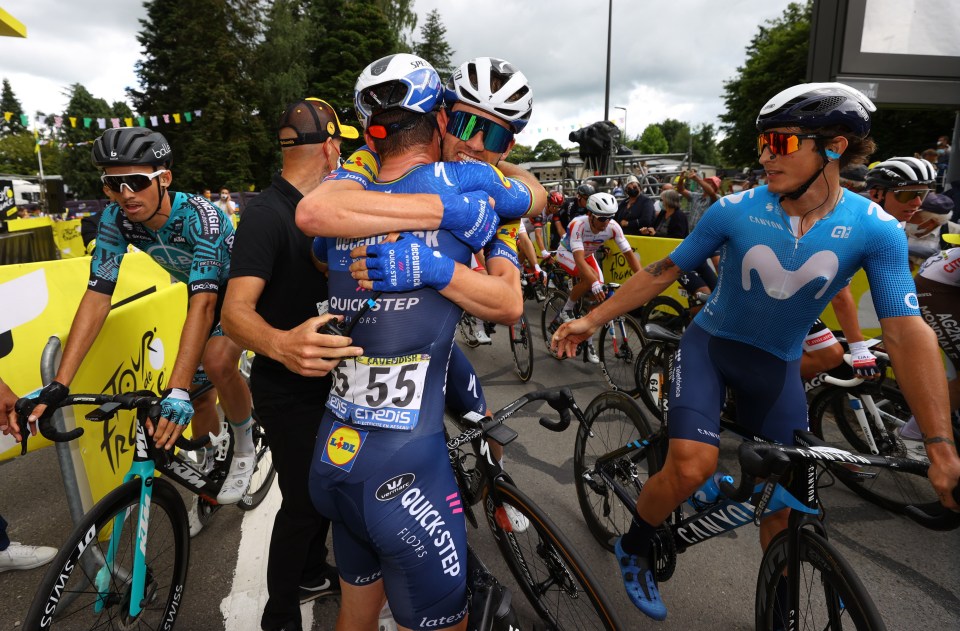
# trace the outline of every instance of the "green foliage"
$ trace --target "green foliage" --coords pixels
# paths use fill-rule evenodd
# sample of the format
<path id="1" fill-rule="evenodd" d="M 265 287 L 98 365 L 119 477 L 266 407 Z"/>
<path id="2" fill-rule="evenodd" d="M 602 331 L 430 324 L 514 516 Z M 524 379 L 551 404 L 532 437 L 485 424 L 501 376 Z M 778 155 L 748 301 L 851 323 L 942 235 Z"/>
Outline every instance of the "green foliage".
<path id="1" fill-rule="evenodd" d="M 55 138 L 58 143 L 64 144 L 62 165 L 59 174 L 63 175 L 65 183 L 78 199 L 96 199 L 104 196 L 99 178 L 99 170 L 91 162 L 92 143 L 102 132 L 97 125 L 96 118 L 123 118 L 132 116 L 130 108 L 124 103 L 116 103 L 111 106 L 104 99 L 94 97 L 83 85 L 75 84 L 69 87 L 70 96 L 63 120 L 63 124 L 56 133 Z M 47 165 L 47 151 L 44 147 L 45 172 L 55 173 Z M 77 117 L 77 128 L 72 127 L 69 123 L 69 117 Z M 90 120 L 90 126 L 85 125 L 85 118 Z M 48 117 L 48 125 L 53 121 Z"/>
<path id="2" fill-rule="evenodd" d="M 517 143 L 515 144 L 506 158 L 506 161 L 516 164 L 535 161 L 537 159 L 534 150 L 529 146 Z"/>
<path id="3" fill-rule="evenodd" d="M 452 58 L 454 51 L 446 40 L 446 29 L 443 24 L 438 10 L 434 9 L 429 13 L 425 22 L 420 31 L 421 40 L 413 45 L 414 53 L 432 64 L 444 82 L 453 73 Z"/>
<path id="4" fill-rule="evenodd" d="M 0 137 L 12 133 L 18 133 L 24 130 L 20 117 L 24 113 L 21 103 L 16 97 L 8 80 L 5 77 L 2 82 L 2 90 L 0 90 Z M 5 112 L 13 112 L 9 123 L 1 116 Z"/>
<path id="5" fill-rule="evenodd" d="M 558 142 L 552 139 L 542 139 L 533 150 L 535 156 L 535 160 L 541 162 L 547 162 L 560 160 L 560 154 L 564 149 Z"/>
<path id="6" fill-rule="evenodd" d="M 726 137 L 719 145 L 728 165 L 741 167 L 757 164 L 755 118 L 767 100 L 778 92 L 792 85 L 805 81 L 812 1 L 802 3 L 791 2 L 782 16 L 761 26 L 747 48 L 747 59 L 743 67 L 738 68 L 738 77 L 724 84 L 724 97 L 726 112 L 720 116 Z"/>
<path id="7" fill-rule="evenodd" d="M 35 151 L 35 141 L 32 132 L 21 131 L 14 133 L 9 133 L 0 137 L 0 173 L 7 173 L 21 175 L 36 175 L 38 171 L 38 163 Z"/>
<path id="8" fill-rule="evenodd" d="M 650 124 L 644 130 L 640 138 L 638 150 L 644 153 L 652 154 L 661 153 L 667 153 L 669 150 L 669 145 L 659 125 L 655 124 Z"/>
<path id="9" fill-rule="evenodd" d="M 412 52 L 414 45 L 409 41 L 408 37 L 416 27 L 418 19 L 416 14 L 411 7 L 413 0 L 376 0 L 377 5 L 385 17 L 397 44 L 396 52 Z"/>

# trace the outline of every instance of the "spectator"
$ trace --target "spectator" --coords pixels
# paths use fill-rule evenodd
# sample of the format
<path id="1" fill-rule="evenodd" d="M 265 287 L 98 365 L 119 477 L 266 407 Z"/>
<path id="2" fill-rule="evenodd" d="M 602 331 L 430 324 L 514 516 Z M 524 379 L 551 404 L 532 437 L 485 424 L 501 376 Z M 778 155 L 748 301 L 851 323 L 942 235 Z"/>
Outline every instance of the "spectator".
<path id="1" fill-rule="evenodd" d="M 226 186 L 220 188 L 219 197 L 214 203 L 217 207 L 225 213 L 228 217 L 232 217 L 238 210 L 236 204 L 232 201 L 230 191 Z"/>
<path id="2" fill-rule="evenodd" d="M 936 163 L 938 167 L 943 169 L 944 171 L 949 163 L 951 154 L 951 145 L 947 136 L 941 136 L 938 140 L 936 149 L 937 153 L 937 159 Z"/>
<path id="3" fill-rule="evenodd" d="M 622 228 L 625 234 L 639 235 L 643 234 L 642 229 L 652 227 L 656 214 L 653 201 L 646 196 L 641 194 L 639 182 L 635 176 L 630 176 L 627 180 L 625 191 L 627 198 L 620 202 L 614 219 Z"/>
<path id="4" fill-rule="evenodd" d="M 867 169 L 865 165 L 860 164 L 850 165 L 840 171 L 840 186 L 857 193 L 861 193 L 866 190 L 866 177 Z"/>
<path id="5" fill-rule="evenodd" d="M 689 232 L 688 222 L 685 213 L 680 209 L 681 195 L 675 190 L 666 190 L 661 192 L 660 200 L 664 210 L 656 218 L 652 227 L 640 229 L 642 235 L 681 239 L 685 238 Z"/>
<path id="6" fill-rule="evenodd" d="M 11 541 L 7 533 L 8 524 L 0 515 L 0 573 L 9 570 L 25 570 L 39 567 L 51 561 L 58 551 L 54 548 L 43 546 L 33 546 Z M 16 414 L 13 408 L 18 398 L 7 385 L 0 378 L 0 431 L 5 435 L 13 433 L 18 442 L 21 438 L 16 420 Z M 28 431 L 27 427 L 21 431 Z"/>
<path id="7" fill-rule="evenodd" d="M 918 264 L 940 251 L 940 237 L 941 227 L 949 221 L 954 208 L 953 200 L 944 195 L 930 192 L 924 199 L 919 210 L 908 219 L 905 225 L 905 229 L 908 239 L 908 248 L 911 259 L 911 263 Z"/>
<path id="8" fill-rule="evenodd" d="M 612 188 L 611 193 L 616 197 L 623 197 L 624 193 L 624 190 L 620 183 L 619 179 L 614 179 L 612 182 Z"/>
<path id="9" fill-rule="evenodd" d="M 702 178 L 696 170 L 692 169 L 681 174 L 678 183 L 678 192 L 689 201 L 688 223 L 691 231 L 708 207 L 720 197 L 719 191 L 721 182 L 718 177 Z M 686 186 L 688 180 L 693 180 L 700 186 L 702 192 L 691 191 Z"/>
<path id="10" fill-rule="evenodd" d="M 658 216 L 663 210 L 662 201 L 660 197 L 655 200 L 654 205 L 655 212 Z M 676 190 L 673 184 L 669 182 L 665 182 L 660 185 L 660 191 L 661 193 L 668 190 Z"/>
<path id="11" fill-rule="evenodd" d="M 209 201 L 213 202 L 212 198 L 212 194 L 210 189 L 209 188 L 205 188 L 202 192 L 202 196 Z"/>

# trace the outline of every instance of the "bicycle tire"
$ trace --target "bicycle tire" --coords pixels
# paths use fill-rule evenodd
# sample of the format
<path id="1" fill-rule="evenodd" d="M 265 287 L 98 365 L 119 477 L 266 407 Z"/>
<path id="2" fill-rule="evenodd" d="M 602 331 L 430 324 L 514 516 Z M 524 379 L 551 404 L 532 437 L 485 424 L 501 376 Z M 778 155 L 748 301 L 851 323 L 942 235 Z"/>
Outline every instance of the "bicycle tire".
<path id="1" fill-rule="evenodd" d="M 613 551 L 615 540 L 627 531 L 633 518 L 631 507 L 625 507 L 610 487 L 598 476 L 589 475 L 596 469 L 596 459 L 632 442 L 648 439 L 654 432 L 646 414 L 633 399 L 621 392 L 609 391 L 600 394 L 591 401 L 584 414 L 585 419 L 578 429 L 574 449 L 574 481 L 581 511 L 588 528 L 598 543 L 608 551 Z M 660 469 L 660 460 L 655 448 L 648 447 L 633 452 L 607 465 L 606 469 L 622 486 L 630 491 L 634 502 L 646 480 Z M 631 473 L 635 465 L 638 477 L 634 479 Z"/>
<path id="2" fill-rule="evenodd" d="M 251 477 L 250 485 L 238 504 L 238 508 L 245 511 L 251 510 L 260 505 L 268 493 L 276 475 L 276 471 L 273 464 L 271 452 L 266 432 L 262 427 L 254 409 L 253 414 L 254 420 L 253 435 L 256 457 L 256 462 L 254 472 Z"/>
<path id="3" fill-rule="evenodd" d="M 486 493 L 485 501 L 487 520 L 501 553 L 522 590 L 537 613 L 549 628 L 560 630 L 619 629 L 624 628 L 610 602 L 589 568 L 567 539 L 539 507 L 517 488 L 504 480 L 499 479 L 494 481 L 500 498 L 529 520 L 529 525 L 522 531 L 512 527 L 508 530 L 499 527 L 490 495 Z"/>
<path id="4" fill-rule="evenodd" d="M 920 505 L 939 501 L 936 492 L 925 477 L 896 469 L 834 463 L 829 468 L 841 482 L 860 497 L 892 512 L 903 513 L 908 505 Z M 810 430 L 829 445 L 858 453 L 870 453 L 863 432 L 849 403 L 848 393 L 853 393 L 849 389 L 833 386 L 826 388 L 815 397 L 810 409 Z M 886 435 L 877 442 L 881 456 L 911 457 L 895 430 L 912 416 L 902 393 L 895 387 L 884 385 L 873 401 L 884 414 Z"/>
<path id="5" fill-rule="evenodd" d="M 783 531 L 773 538 L 763 556 L 758 577 L 755 611 L 756 615 L 756 629 L 763 631 L 775 629 L 794 628 L 799 631 L 828 629 L 835 631 L 854 629 L 861 631 L 880 631 L 886 628 L 874 602 L 851 566 L 824 537 L 808 529 L 799 531 L 800 581 L 800 602 L 796 608 L 796 626 L 791 628 L 776 607 L 776 587 L 786 571 L 787 563 L 789 531 Z"/>
<path id="6" fill-rule="evenodd" d="M 600 329 L 598 354 L 600 365 L 605 378 L 612 389 L 625 392 L 631 396 L 636 396 L 641 388 L 635 377 L 635 363 L 642 350 L 646 341 L 639 323 L 631 315 L 625 314 L 615 318 Z"/>
<path id="7" fill-rule="evenodd" d="M 509 331 L 509 340 L 512 353 L 517 374 L 521 381 L 525 382 L 529 381 L 532 375 L 533 367 L 533 347 L 528 322 L 524 314 L 522 314 L 518 321 L 510 326 Z"/>
<path id="8" fill-rule="evenodd" d="M 658 296 L 645 303 L 640 312 L 640 324 L 644 326 L 649 323 L 654 323 L 676 333 L 683 333 L 690 321 L 689 311 L 682 306 L 680 302 L 669 296 Z"/>
<path id="9" fill-rule="evenodd" d="M 132 572 L 133 552 L 139 523 L 141 481 L 137 479 L 126 482 L 108 494 L 93 507 L 73 530 L 44 574 L 22 628 L 32 631 L 39 629 L 127 629 L 140 622 L 136 627 L 173 629 L 183 597 L 189 560 L 189 533 L 186 509 L 176 489 L 166 480 L 154 478 L 149 512 L 146 592 L 151 600 L 135 620 L 128 619 L 129 579 L 123 578 Z M 122 513 L 126 516 L 112 570 L 104 575 L 107 579 L 106 605 L 97 614 L 93 606 L 101 594 L 92 586 L 104 564 L 115 516 Z"/>
<path id="10" fill-rule="evenodd" d="M 555 321 L 567 300 L 568 295 L 561 291 L 557 290 L 552 290 L 543 304 L 541 311 L 541 326 L 543 337 L 548 353 L 554 358 L 562 361 L 567 358 L 564 356 L 559 356 L 551 349 L 551 340 L 553 334 L 559 326 Z"/>
<path id="11" fill-rule="evenodd" d="M 657 341 L 646 344 L 635 364 L 635 379 L 638 385 L 638 398 L 657 420 L 663 421 L 667 413 L 669 397 L 670 365 L 670 358 L 676 349 L 675 345 Z"/>
<path id="12" fill-rule="evenodd" d="M 466 332 L 468 327 L 476 326 L 477 322 L 473 316 L 465 312 L 464 311 L 458 323 L 458 330 L 463 341 L 469 348 L 475 348 L 480 345 L 475 336 L 471 337 Z"/>

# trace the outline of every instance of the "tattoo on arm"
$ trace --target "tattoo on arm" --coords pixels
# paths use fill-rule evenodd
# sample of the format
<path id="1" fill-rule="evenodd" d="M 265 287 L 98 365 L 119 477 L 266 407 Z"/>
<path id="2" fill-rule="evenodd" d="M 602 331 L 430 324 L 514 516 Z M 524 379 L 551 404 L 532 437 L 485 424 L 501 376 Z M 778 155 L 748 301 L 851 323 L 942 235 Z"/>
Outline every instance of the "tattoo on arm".
<path id="1" fill-rule="evenodd" d="M 670 269 L 676 266 L 669 258 L 664 258 L 649 265 L 644 268 L 645 271 L 653 276 L 658 277 L 660 276 Z"/>

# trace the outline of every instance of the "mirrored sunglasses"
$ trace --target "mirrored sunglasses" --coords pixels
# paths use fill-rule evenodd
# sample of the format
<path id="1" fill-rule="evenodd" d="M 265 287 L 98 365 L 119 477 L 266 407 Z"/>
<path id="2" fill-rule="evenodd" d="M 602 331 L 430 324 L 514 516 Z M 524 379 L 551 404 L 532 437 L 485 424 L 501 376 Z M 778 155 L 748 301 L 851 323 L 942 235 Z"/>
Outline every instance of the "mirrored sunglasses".
<path id="1" fill-rule="evenodd" d="M 762 154 L 765 147 L 769 147 L 772 154 L 777 155 L 789 155 L 799 150 L 802 139 L 815 139 L 820 137 L 816 134 L 800 134 L 777 132 L 763 132 L 758 135 L 757 142 L 757 149 L 758 155 Z"/>
<path id="2" fill-rule="evenodd" d="M 490 119 L 464 111 L 456 111 L 451 114 L 447 127 L 447 132 L 461 140 L 466 141 L 482 131 L 484 148 L 488 151 L 496 153 L 502 153 L 507 150 L 514 136 L 512 132 L 498 123 Z"/>
<path id="3" fill-rule="evenodd" d="M 166 171 L 166 169 L 162 169 L 148 174 L 140 173 L 136 173 L 120 175 L 109 175 L 105 174 L 101 175 L 101 180 L 106 187 L 112 191 L 120 193 L 125 185 L 133 193 L 138 192 L 147 188 L 155 178 Z"/>
<path id="4" fill-rule="evenodd" d="M 926 188 L 928 189 L 910 190 L 896 189 L 890 191 L 899 202 L 904 203 L 908 203 L 917 198 L 922 202 L 923 202 L 927 195 L 932 192 L 932 189 Z"/>

